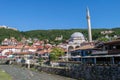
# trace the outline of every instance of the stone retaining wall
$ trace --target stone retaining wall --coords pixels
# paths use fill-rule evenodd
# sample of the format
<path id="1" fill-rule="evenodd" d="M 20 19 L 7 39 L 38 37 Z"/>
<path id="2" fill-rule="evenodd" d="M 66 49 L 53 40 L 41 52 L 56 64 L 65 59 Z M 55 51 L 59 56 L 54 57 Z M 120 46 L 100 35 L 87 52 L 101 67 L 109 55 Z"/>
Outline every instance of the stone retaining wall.
<path id="1" fill-rule="evenodd" d="M 44 67 L 38 66 L 34 67 L 39 71 L 42 71 L 53 74 L 57 74 L 62 76 L 66 76 L 80 80 L 120 80 L 120 66 L 116 65 L 104 66 L 100 66 L 92 65 L 94 66 L 82 65 L 79 65 L 75 66 L 69 66 L 69 69 L 61 68 Z"/>

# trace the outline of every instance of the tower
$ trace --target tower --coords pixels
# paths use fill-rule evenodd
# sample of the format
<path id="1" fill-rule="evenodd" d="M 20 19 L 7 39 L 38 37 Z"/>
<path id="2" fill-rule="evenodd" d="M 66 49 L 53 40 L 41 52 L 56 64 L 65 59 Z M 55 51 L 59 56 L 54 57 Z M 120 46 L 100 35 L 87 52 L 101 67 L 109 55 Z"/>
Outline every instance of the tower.
<path id="1" fill-rule="evenodd" d="M 88 7 L 87 10 L 87 14 L 86 18 L 87 18 L 88 30 L 88 41 L 91 42 L 92 42 L 92 35 L 91 30 L 91 26 L 90 15 Z"/>

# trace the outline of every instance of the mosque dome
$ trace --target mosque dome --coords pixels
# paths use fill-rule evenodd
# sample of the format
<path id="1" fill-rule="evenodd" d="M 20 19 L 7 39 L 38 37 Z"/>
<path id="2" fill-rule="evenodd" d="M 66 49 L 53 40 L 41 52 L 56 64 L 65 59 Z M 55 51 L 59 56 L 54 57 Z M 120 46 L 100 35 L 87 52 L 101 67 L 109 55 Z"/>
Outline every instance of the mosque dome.
<path id="1" fill-rule="evenodd" d="M 72 34 L 71 37 L 72 38 L 78 38 L 84 40 L 85 40 L 84 37 L 84 35 L 83 34 L 79 32 L 76 32 Z"/>
<path id="2" fill-rule="evenodd" d="M 79 32 L 76 32 L 72 34 L 69 40 L 69 44 L 72 45 L 72 44 L 76 45 L 80 45 L 81 43 L 85 42 L 85 39 L 83 34 Z"/>

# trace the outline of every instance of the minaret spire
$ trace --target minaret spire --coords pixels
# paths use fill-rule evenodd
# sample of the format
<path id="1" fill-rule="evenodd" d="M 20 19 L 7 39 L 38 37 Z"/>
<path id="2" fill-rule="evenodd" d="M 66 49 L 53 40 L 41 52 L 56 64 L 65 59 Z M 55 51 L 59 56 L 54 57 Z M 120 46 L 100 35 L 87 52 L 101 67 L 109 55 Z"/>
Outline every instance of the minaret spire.
<path id="1" fill-rule="evenodd" d="M 90 17 L 89 8 L 87 6 L 87 14 L 86 18 L 87 18 L 88 30 L 88 41 L 91 42 L 92 42 L 92 37 L 91 28 L 91 24 Z"/>
<path id="2" fill-rule="evenodd" d="M 88 6 L 87 9 L 87 18 L 90 18 L 90 14 Z"/>

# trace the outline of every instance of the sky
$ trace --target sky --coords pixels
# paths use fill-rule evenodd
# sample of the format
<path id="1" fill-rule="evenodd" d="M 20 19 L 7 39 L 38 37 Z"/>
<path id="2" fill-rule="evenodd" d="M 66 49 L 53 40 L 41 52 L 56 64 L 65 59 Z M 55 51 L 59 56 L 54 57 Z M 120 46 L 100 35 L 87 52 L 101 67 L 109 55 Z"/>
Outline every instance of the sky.
<path id="1" fill-rule="evenodd" d="M 91 19 L 91 24 L 92 28 L 111 28 L 120 27 L 120 0 L 0 0 L 0 25 L 3 25 L 11 27 L 16 28 L 21 31 L 37 30 L 41 30 L 58 29 L 87 29 L 86 10 L 87 6 L 89 8 Z"/>

